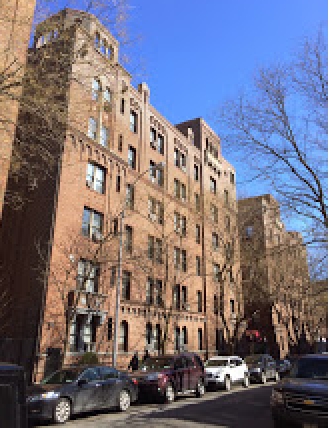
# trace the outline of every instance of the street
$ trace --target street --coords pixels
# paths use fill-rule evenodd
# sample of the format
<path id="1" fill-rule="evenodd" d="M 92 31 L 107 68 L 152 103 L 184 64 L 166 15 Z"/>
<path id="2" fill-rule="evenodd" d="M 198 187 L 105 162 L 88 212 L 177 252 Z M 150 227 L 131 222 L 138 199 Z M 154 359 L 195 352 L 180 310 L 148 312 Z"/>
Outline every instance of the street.
<path id="1" fill-rule="evenodd" d="M 114 410 L 97 413 L 91 413 L 77 416 L 71 421 L 65 425 L 69 428 L 87 428 L 94 427 L 101 428 L 110 427 L 124 427 L 128 425 L 132 427 L 190 427 L 206 427 L 253 428 L 272 428 L 272 423 L 270 411 L 270 396 L 273 383 L 265 385 L 252 385 L 248 390 L 239 386 L 234 388 L 229 392 L 222 391 L 208 392 L 201 400 L 194 397 L 180 398 L 171 405 L 147 404 L 135 405 L 126 413 L 120 413 Z M 45 423 L 40 425 L 36 424 L 30 424 L 33 428 L 50 427 L 54 425 Z"/>

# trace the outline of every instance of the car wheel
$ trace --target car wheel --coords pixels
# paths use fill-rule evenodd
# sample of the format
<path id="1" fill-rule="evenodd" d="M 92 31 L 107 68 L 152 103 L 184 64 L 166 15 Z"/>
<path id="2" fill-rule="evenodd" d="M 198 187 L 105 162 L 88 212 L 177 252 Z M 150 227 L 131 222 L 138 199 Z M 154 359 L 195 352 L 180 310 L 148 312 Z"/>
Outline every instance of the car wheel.
<path id="1" fill-rule="evenodd" d="M 245 374 L 243 382 L 243 386 L 246 388 L 248 388 L 250 384 L 249 377 L 247 374 Z"/>
<path id="2" fill-rule="evenodd" d="M 173 402 L 175 399 L 175 393 L 172 385 L 170 384 L 168 384 L 165 391 L 165 402 L 169 404 Z"/>
<path id="3" fill-rule="evenodd" d="M 277 372 L 275 372 L 275 382 L 278 382 L 280 379 L 280 374 Z"/>
<path id="4" fill-rule="evenodd" d="M 265 384 L 267 382 L 267 378 L 265 372 L 262 372 L 261 375 L 261 383 Z"/>
<path id="5" fill-rule="evenodd" d="M 200 379 L 197 384 L 196 387 L 196 396 L 199 398 L 203 397 L 205 393 L 205 388 L 204 384 L 201 379 Z"/>
<path id="6" fill-rule="evenodd" d="M 130 406 L 131 400 L 129 392 L 127 390 L 123 390 L 120 392 L 119 399 L 119 406 L 118 406 L 120 411 L 123 412 L 127 411 Z"/>
<path id="7" fill-rule="evenodd" d="M 69 400 L 65 398 L 60 398 L 56 406 L 55 406 L 53 418 L 55 423 L 62 424 L 66 422 L 70 419 L 71 413 L 71 404 Z"/>
<path id="8" fill-rule="evenodd" d="M 226 376 L 225 379 L 225 389 L 226 391 L 230 391 L 231 389 L 231 380 L 229 376 Z"/>

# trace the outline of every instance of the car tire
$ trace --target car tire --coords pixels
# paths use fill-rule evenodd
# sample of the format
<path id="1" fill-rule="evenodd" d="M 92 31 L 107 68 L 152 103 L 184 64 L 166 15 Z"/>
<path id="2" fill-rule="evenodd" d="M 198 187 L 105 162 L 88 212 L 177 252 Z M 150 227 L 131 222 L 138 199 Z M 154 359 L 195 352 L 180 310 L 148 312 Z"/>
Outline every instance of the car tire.
<path id="1" fill-rule="evenodd" d="M 262 372 L 261 375 L 261 383 L 264 384 L 267 382 L 267 378 L 265 372 Z"/>
<path id="2" fill-rule="evenodd" d="M 131 402 L 131 398 L 129 392 L 126 390 L 122 390 L 120 393 L 119 398 L 119 402 L 118 407 L 121 412 L 123 412 L 127 411 L 130 406 Z"/>
<path id="3" fill-rule="evenodd" d="M 71 415 L 71 402 L 66 398 L 60 398 L 57 403 L 54 409 L 53 415 L 53 419 L 56 424 L 63 424 L 67 422 L 70 419 Z"/>
<path id="4" fill-rule="evenodd" d="M 172 403 L 175 399 L 175 394 L 174 389 L 172 385 L 173 384 L 168 384 L 165 390 L 164 401 L 168 404 Z"/>
<path id="5" fill-rule="evenodd" d="M 201 379 L 197 382 L 196 389 L 196 397 L 200 398 L 204 396 L 205 394 L 205 387 L 204 383 Z"/>
<path id="6" fill-rule="evenodd" d="M 231 389 L 231 380 L 229 376 L 227 376 L 225 377 L 224 386 L 226 391 L 230 391 Z"/>
<path id="7" fill-rule="evenodd" d="M 246 388 L 248 388 L 250 384 L 249 376 L 246 374 L 244 375 L 243 386 Z"/>

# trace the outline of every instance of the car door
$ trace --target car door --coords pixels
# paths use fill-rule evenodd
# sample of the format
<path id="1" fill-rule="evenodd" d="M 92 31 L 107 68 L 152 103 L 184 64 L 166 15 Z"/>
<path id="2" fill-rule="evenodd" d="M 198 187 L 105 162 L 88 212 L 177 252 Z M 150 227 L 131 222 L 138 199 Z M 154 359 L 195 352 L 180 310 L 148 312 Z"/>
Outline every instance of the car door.
<path id="1" fill-rule="evenodd" d="M 240 382 L 241 381 L 244 379 L 245 372 L 245 368 L 244 367 L 243 362 L 240 358 L 236 358 L 235 360 L 236 368 L 236 380 Z"/>
<path id="2" fill-rule="evenodd" d="M 115 369 L 110 367 L 102 366 L 100 370 L 103 383 L 104 407 L 111 407 L 116 406 L 122 386 L 122 380 L 119 375 L 119 372 Z"/>
<path id="3" fill-rule="evenodd" d="M 230 377 L 232 382 L 236 382 L 238 379 L 237 367 L 236 363 L 236 359 L 232 358 L 230 358 L 228 362 L 228 369 Z"/>
<path id="4" fill-rule="evenodd" d="M 75 412 L 82 412 L 102 408 L 103 406 L 103 397 L 102 384 L 101 380 L 100 373 L 97 368 L 89 368 L 84 370 L 79 377 L 75 394 L 74 400 L 75 404 L 74 406 Z"/>
<path id="5" fill-rule="evenodd" d="M 188 373 L 188 369 L 187 364 L 185 358 L 181 357 L 177 357 L 174 363 L 175 380 L 176 388 L 177 393 L 178 392 L 182 392 L 188 389 L 188 380 L 189 378 Z"/>
<path id="6" fill-rule="evenodd" d="M 193 356 L 189 356 L 188 358 L 187 356 L 187 361 L 189 369 L 189 376 L 188 389 L 191 390 L 195 389 L 196 386 L 200 376 L 200 369 L 197 362 L 195 360 Z"/>

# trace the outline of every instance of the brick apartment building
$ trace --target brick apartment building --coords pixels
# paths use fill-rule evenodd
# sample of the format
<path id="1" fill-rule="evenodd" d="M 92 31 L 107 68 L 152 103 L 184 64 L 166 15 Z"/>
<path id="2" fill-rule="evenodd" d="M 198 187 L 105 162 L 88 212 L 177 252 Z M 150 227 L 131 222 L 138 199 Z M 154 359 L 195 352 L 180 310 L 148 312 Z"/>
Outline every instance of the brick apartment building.
<path id="1" fill-rule="evenodd" d="M 248 330 L 259 331 L 261 336 L 267 341 L 267 349 L 271 354 L 282 358 L 289 353 L 301 350 L 306 350 L 312 339 L 310 335 L 309 290 L 310 281 L 309 276 L 306 249 L 301 234 L 296 232 L 287 232 L 280 218 L 280 209 L 278 203 L 270 194 L 238 200 L 238 217 L 240 244 L 240 257 L 245 310 L 246 316 L 249 320 Z"/>
<path id="2" fill-rule="evenodd" d="M 0 72 L 2 81 L 0 85 L 0 190 L 0 220 L 1 218 L 5 192 L 13 145 L 20 97 L 22 88 L 22 81 L 25 69 L 28 45 L 36 0 L 7 0 L 0 9 Z"/>
<path id="3" fill-rule="evenodd" d="M 94 16 L 80 11 L 66 9 L 37 25 L 33 48 L 29 50 L 28 62 L 29 76 L 24 85 L 24 96 L 34 96 L 46 114 L 34 116 L 22 107 L 19 112 L 20 134 L 15 141 L 34 141 L 40 152 L 47 151 L 47 158 L 32 158 L 45 172 L 33 190 L 24 180 L 17 180 L 9 173 L 8 188 L 22 191 L 27 201 L 20 212 L 5 207 L 0 238 L 3 284 L 11 296 L 3 311 L 6 328 L 1 331 L 0 354 L 10 354 L 10 359 L 24 364 L 38 376 L 56 367 L 50 351 L 65 353 L 65 362 L 73 362 L 86 351 L 96 352 L 102 362 L 112 363 L 115 316 L 116 286 L 120 273 L 119 341 L 118 366 L 126 367 L 134 351 L 175 352 L 181 349 L 196 351 L 205 356 L 221 352 L 232 338 L 237 318 L 243 313 L 240 272 L 235 175 L 234 168 L 222 157 L 220 139 L 203 119 L 195 119 L 173 126 L 150 103 L 150 91 L 145 82 L 133 88 L 130 74 L 118 63 L 118 42 Z M 121 236 L 123 251 L 120 263 L 119 252 Z M 39 83 L 31 86 L 29 79 Z"/>

